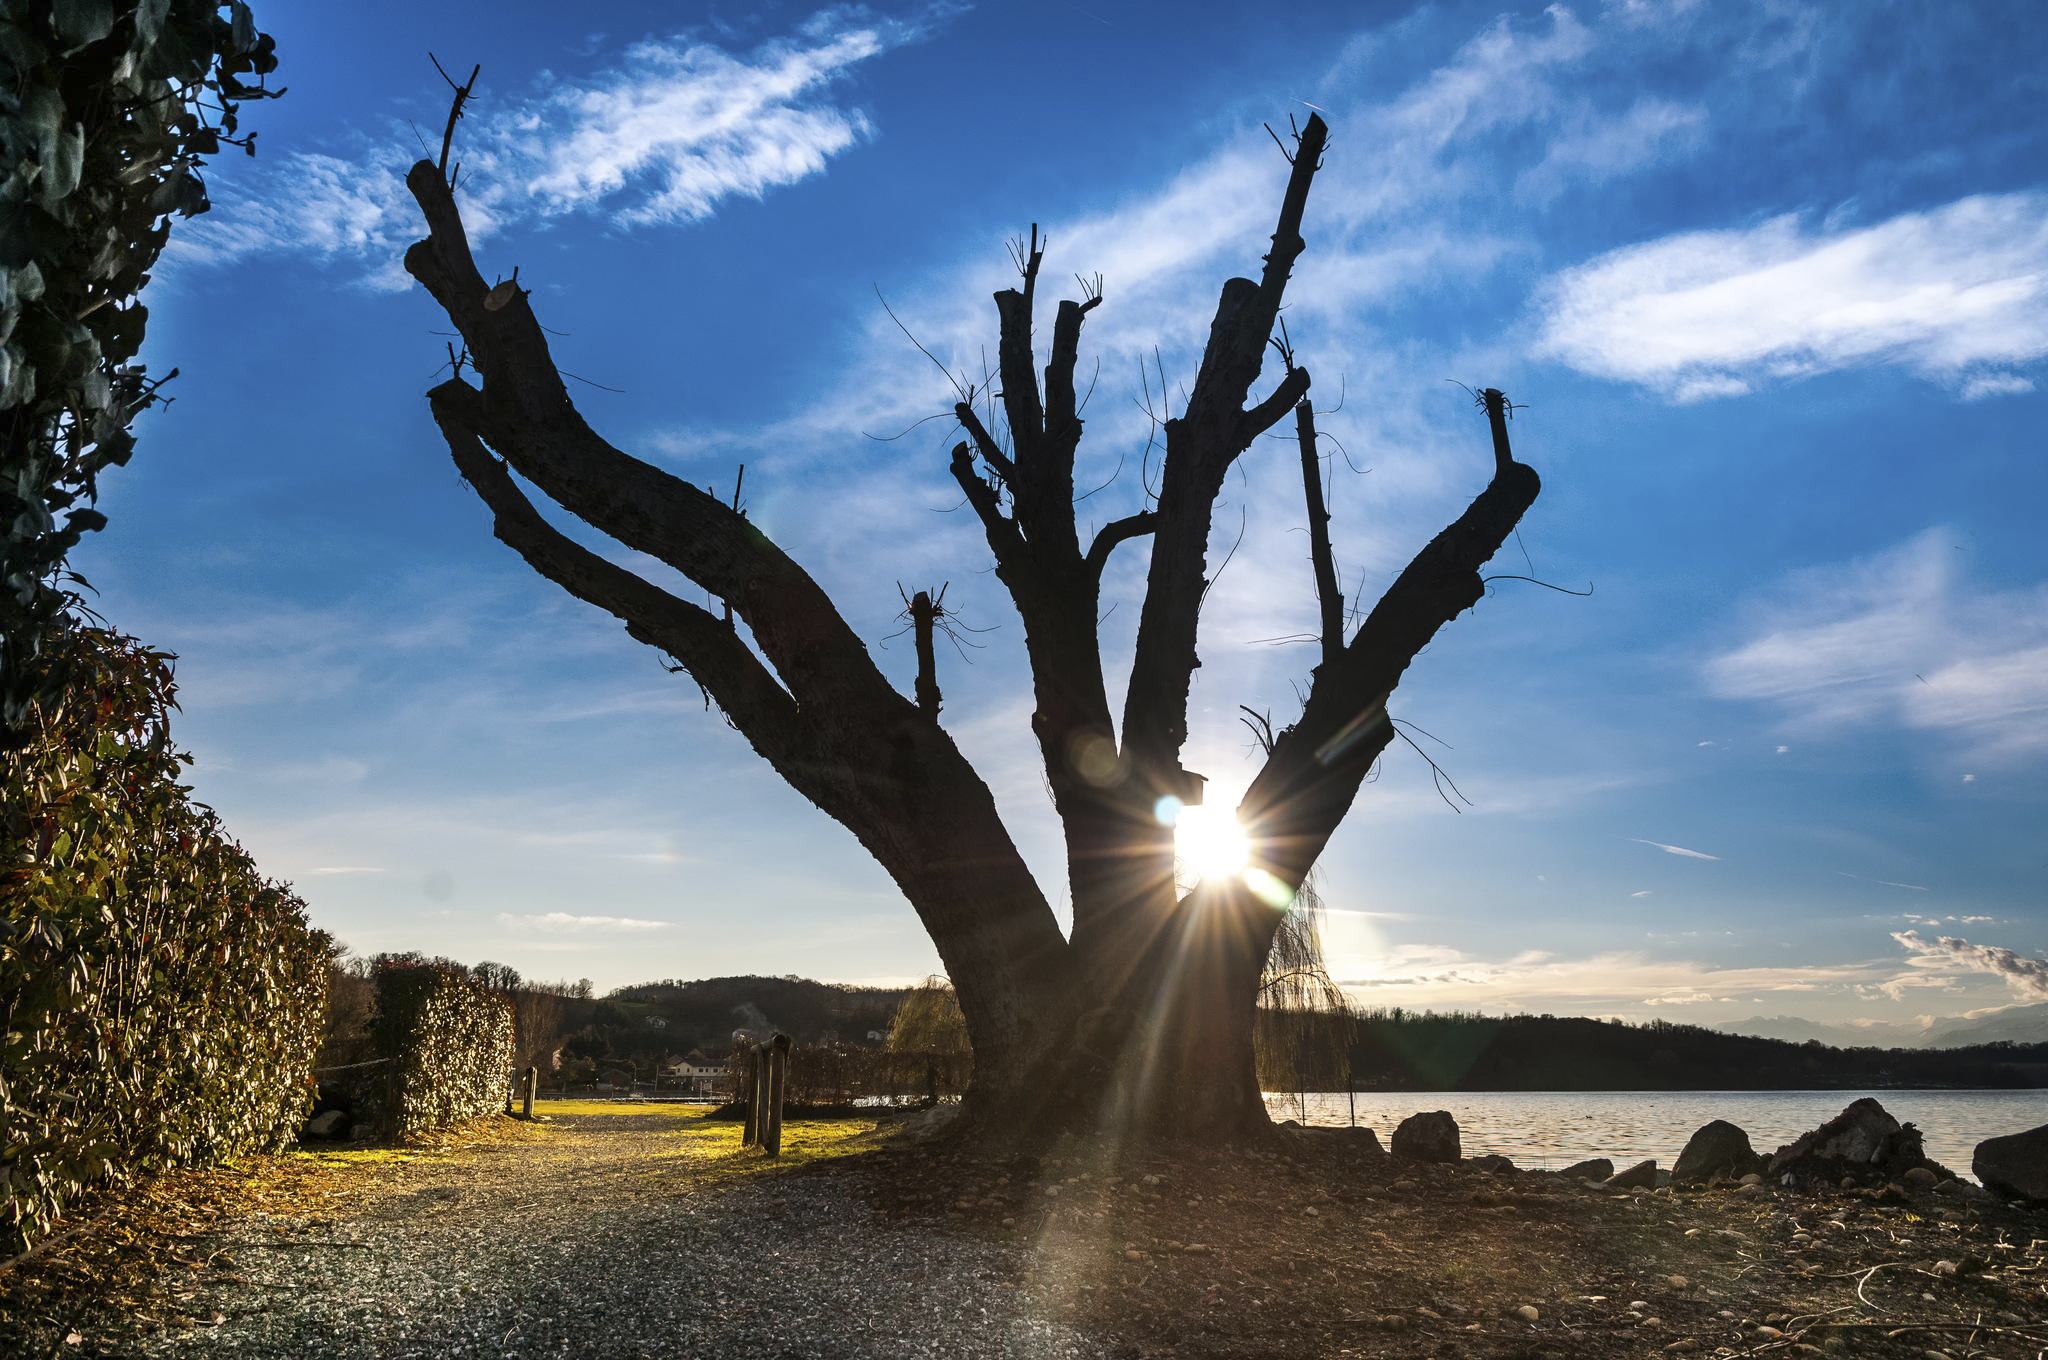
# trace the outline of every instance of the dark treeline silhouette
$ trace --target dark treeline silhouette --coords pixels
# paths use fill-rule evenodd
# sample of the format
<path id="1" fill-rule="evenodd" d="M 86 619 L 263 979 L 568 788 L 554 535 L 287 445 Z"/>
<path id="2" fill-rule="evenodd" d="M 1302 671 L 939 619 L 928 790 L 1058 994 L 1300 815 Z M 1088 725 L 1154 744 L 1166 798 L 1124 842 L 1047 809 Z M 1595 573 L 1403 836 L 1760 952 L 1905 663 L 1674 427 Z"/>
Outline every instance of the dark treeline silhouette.
<path id="1" fill-rule="evenodd" d="M 1658 1020 L 1639 1024 L 1577 1017 L 1416 1012 L 1395 1008 L 1362 1012 L 1356 1019 L 1349 1059 L 1353 1083 L 1360 1090 L 1679 1090 L 1910 1087 L 2036 1087 L 2048 1085 L 2048 1044 L 1995 1043 L 1954 1049 L 1841 1048 L 1740 1035 Z"/>

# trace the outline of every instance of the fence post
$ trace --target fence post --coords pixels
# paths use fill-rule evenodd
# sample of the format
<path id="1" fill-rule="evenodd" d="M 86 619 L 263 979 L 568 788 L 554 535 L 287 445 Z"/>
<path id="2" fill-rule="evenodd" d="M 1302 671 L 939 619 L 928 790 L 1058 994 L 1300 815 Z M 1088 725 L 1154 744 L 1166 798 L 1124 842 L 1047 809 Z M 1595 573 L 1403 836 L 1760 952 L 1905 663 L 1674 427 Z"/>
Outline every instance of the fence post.
<path id="1" fill-rule="evenodd" d="M 744 1086 L 744 1097 L 746 1104 L 743 1129 L 742 1146 L 752 1146 L 757 1142 L 759 1133 L 760 1095 L 760 1052 L 757 1046 L 748 1049 L 741 1059 L 741 1078 L 735 1086 Z M 735 1098 L 741 1098 L 741 1091 L 735 1090 Z"/>
<path id="2" fill-rule="evenodd" d="M 782 1139 L 783 1109 L 791 1039 L 787 1034 L 777 1033 L 772 1042 L 766 1108 L 766 1129 L 762 1141 L 769 1157 L 779 1157 Z"/>
<path id="3" fill-rule="evenodd" d="M 534 1104 L 536 1099 L 538 1074 L 537 1065 L 529 1065 L 526 1070 L 522 1117 L 530 1122 L 534 1116 Z"/>

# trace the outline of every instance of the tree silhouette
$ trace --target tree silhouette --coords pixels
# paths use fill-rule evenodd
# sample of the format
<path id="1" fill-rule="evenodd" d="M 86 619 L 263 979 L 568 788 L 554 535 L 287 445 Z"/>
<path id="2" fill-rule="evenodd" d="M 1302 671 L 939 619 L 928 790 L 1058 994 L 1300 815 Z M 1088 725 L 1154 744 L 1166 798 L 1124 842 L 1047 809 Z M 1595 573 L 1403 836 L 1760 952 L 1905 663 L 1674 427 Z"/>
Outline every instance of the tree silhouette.
<path id="1" fill-rule="evenodd" d="M 890 874 L 923 921 L 955 986 L 976 1056 L 964 1125 L 986 1137 L 1024 1137 L 1076 1125 L 1199 1138 L 1241 1137 L 1267 1125 L 1254 1070 L 1252 1033 L 1263 964 L 1280 921 L 1394 730 L 1385 703 L 1411 661 L 1443 625 L 1482 597 L 1481 571 L 1539 492 L 1538 476 L 1511 456 L 1503 394 L 1481 393 L 1497 460 L 1490 485 L 1416 556 L 1348 638 L 1334 580 L 1318 567 L 1324 636 L 1300 715 L 1268 738 L 1268 757 L 1236 811 L 1255 848 L 1246 873 L 1181 890 L 1162 799 L 1200 802 L 1201 778 L 1181 767 L 1213 511 L 1227 472 L 1253 441 L 1292 411 L 1312 448 L 1309 372 L 1273 337 L 1328 128 L 1315 116 L 1297 134 L 1276 227 L 1260 278 L 1225 281 L 1186 407 L 1163 424 L 1164 460 L 1155 504 L 1080 541 L 1073 476 L 1082 429 L 1074 379 L 1084 321 L 1103 300 L 1099 288 L 1057 305 L 1042 381 L 1032 332 L 1042 251 L 1035 234 L 1018 254 L 1022 285 L 996 294 L 1002 441 L 966 400 L 954 412 L 965 435 L 949 466 L 972 507 L 1022 622 L 1035 701 L 1032 726 L 1063 833 L 1073 922 L 1066 936 L 998 814 L 992 794 L 941 724 L 929 673 L 910 697 L 893 688 L 814 579 L 732 505 L 605 442 L 576 411 L 518 279 L 487 283 L 473 259 L 445 163 L 419 162 L 407 177 L 430 231 L 404 258 L 460 332 L 476 386 L 459 371 L 427 396 L 457 466 L 494 514 L 494 534 L 562 588 L 622 619 L 630 635 L 672 656 L 787 783 L 852 832 Z M 1102 569 L 1117 546 L 1149 536 L 1152 550 L 1120 724 L 1105 685 L 1097 610 Z M 664 591 L 553 529 L 512 478 L 515 471 L 572 515 L 675 569 L 726 605 L 724 617 Z M 1253 399 L 1269 347 L 1283 360 L 1277 384 Z M 1311 530 L 1327 552 L 1321 501 L 1311 497 Z"/>

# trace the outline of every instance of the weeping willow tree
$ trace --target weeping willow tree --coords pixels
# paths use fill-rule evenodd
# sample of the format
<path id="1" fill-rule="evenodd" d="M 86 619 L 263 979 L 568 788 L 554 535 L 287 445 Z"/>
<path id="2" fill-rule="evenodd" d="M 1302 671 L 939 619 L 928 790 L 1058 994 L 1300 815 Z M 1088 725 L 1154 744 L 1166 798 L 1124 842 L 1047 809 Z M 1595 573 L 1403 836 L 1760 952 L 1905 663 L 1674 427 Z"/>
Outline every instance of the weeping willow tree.
<path id="1" fill-rule="evenodd" d="M 1330 977 L 1324 964 L 1320 930 L 1323 907 L 1312 878 L 1305 882 L 1278 928 L 1267 957 L 1254 1026 L 1254 1054 L 1259 1084 L 1264 1091 L 1297 1092 L 1350 1089 L 1350 1051 L 1356 1021 L 1347 997 Z"/>
<path id="2" fill-rule="evenodd" d="M 965 1019 L 953 986 L 944 977 L 932 976 L 908 993 L 894 1016 L 886 1047 L 890 1052 L 943 1055 L 968 1055 L 972 1051 Z"/>

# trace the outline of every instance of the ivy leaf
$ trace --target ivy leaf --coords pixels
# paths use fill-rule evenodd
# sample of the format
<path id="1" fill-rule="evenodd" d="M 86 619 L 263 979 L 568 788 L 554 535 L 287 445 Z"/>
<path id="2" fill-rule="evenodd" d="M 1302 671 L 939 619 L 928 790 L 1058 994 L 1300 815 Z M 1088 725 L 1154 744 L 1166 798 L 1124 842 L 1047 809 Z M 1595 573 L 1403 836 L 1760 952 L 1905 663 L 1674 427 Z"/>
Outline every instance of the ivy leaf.
<path id="1" fill-rule="evenodd" d="M 57 0 L 53 7 L 52 24 L 61 40 L 75 48 L 101 40 L 111 33 L 114 21 L 114 11 L 111 0 Z"/>
<path id="2" fill-rule="evenodd" d="M 44 210 L 55 213 L 63 201 L 77 189 L 82 173 L 85 144 L 85 131 L 82 123 L 74 123 L 59 131 L 50 144 L 38 195 Z"/>
<path id="3" fill-rule="evenodd" d="M 257 35 L 250 6 L 242 0 L 233 0 L 231 7 L 231 40 L 233 52 L 244 54 L 252 52 L 256 48 Z"/>

